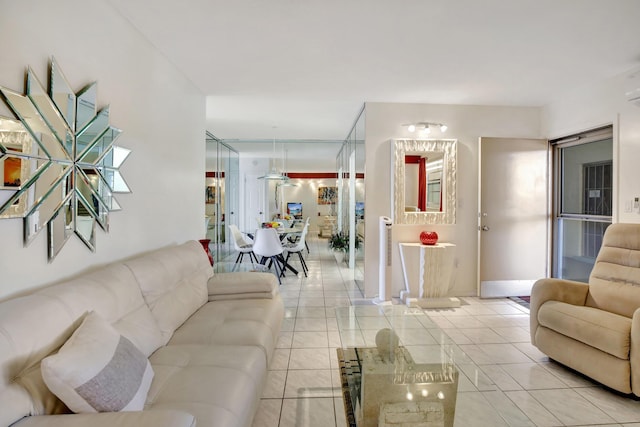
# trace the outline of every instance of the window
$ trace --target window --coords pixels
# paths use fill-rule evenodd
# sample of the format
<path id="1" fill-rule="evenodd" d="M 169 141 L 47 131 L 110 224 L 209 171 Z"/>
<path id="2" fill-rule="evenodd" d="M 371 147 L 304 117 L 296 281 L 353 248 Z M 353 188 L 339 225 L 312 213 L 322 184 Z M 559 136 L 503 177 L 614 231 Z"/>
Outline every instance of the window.
<path id="1" fill-rule="evenodd" d="M 554 192 L 556 202 L 554 212 L 554 256 L 553 273 L 554 277 L 587 282 L 602 242 L 602 237 L 612 218 L 613 173 L 613 150 L 612 127 L 605 128 L 551 142 L 554 148 Z"/>

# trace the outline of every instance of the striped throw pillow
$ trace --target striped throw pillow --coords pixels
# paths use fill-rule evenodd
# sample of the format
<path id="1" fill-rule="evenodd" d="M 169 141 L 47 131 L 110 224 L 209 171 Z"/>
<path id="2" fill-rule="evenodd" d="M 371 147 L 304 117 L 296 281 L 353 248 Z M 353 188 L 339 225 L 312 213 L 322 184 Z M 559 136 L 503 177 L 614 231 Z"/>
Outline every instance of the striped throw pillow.
<path id="1" fill-rule="evenodd" d="M 143 353 L 129 340 L 121 335 L 104 319 L 94 312 L 87 315 L 82 323 L 57 353 L 43 359 L 41 365 L 42 376 L 48 388 L 73 411 L 77 413 L 130 411 L 142 410 L 154 375 L 151 365 Z"/>

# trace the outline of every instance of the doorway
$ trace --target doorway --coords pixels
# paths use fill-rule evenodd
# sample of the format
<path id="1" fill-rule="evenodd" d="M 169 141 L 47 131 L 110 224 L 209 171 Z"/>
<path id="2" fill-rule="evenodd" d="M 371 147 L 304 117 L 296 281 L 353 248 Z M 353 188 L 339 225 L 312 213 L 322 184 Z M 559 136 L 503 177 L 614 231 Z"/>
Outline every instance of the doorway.
<path id="1" fill-rule="evenodd" d="M 528 296 L 535 281 L 548 275 L 549 257 L 549 177 L 548 173 L 549 155 L 548 141 L 539 139 L 484 138 L 480 139 L 478 241 L 478 295 L 483 298 L 492 297 Z"/>
<path id="2" fill-rule="evenodd" d="M 578 281 L 587 282 L 600 248 L 605 230 L 612 223 L 612 216 L 614 185 L 613 145 L 612 126 L 607 127 L 553 141 L 554 187 L 553 277 Z"/>

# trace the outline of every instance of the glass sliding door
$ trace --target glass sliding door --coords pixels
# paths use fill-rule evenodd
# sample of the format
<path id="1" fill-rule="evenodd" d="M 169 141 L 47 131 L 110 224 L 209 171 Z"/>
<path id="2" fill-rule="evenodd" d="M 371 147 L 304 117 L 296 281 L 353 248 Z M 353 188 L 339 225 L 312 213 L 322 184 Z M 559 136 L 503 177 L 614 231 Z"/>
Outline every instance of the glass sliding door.
<path id="1" fill-rule="evenodd" d="M 554 186 L 555 198 L 554 259 L 553 277 L 587 282 L 600 248 L 604 232 L 612 220 L 613 192 L 613 143 L 611 127 L 601 129 L 552 142 L 554 149 L 555 182 Z"/>
<path id="2" fill-rule="evenodd" d="M 211 240 L 210 248 L 214 258 L 214 263 L 222 262 L 234 252 L 233 242 L 228 238 L 229 233 L 227 227 L 228 223 L 237 223 L 237 219 L 239 204 L 239 154 L 233 149 L 207 131 L 206 138 L 207 155 L 206 166 L 205 213 L 208 220 L 207 238 Z"/>

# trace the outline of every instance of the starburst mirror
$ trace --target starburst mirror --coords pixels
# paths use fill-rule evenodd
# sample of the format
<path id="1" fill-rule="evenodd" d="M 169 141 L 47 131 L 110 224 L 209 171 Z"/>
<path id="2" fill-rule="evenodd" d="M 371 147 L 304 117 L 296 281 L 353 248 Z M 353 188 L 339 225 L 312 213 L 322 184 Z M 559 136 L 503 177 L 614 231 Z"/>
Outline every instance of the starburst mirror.
<path id="1" fill-rule="evenodd" d="M 49 72 L 49 91 L 47 92 L 30 67 L 26 73 L 26 96 L 0 85 L 0 93 L 17 118 L 0 117 L 0 190 L 0 218 L 23 218 L 25 247 L 46 227 L 48 238 L 48 259 L 52 261 L 73 234 L 80 238 L 88 248 L 95 252 L 97 226 L 107 233 L 109 228 L 109 212 L 121 209 L 113 194 L 132 192 L 118 170 L 131 151 L 113 144 L 123 131 L 109 124 L 109 106 L 97 110 L 97 83 L 93 83 L 75 93 L 56 62 L 52 57 Z"/>

